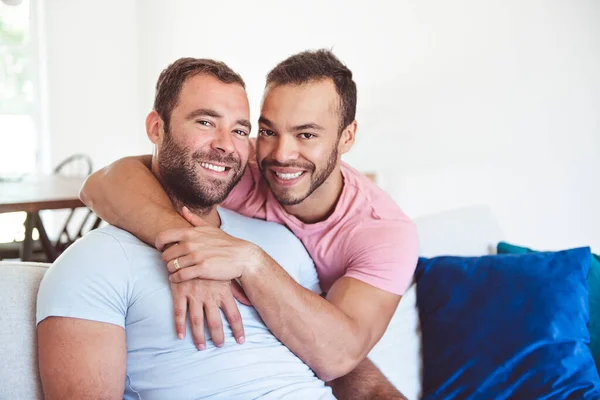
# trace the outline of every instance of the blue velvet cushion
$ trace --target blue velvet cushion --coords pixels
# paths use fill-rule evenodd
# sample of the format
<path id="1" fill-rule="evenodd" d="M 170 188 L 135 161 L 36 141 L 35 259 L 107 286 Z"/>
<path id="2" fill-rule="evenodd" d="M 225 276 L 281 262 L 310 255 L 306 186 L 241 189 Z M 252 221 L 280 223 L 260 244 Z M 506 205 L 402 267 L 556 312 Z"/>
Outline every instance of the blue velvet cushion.
<path id="1" fill-rule="evenodd" d="M 600 399 L 600 379 L 588 346 L 590 337 L 586 326 L 589 318 L 586 278 L 590 263 L 590 248 L 580 248 L 561 252 L 473 257 L 439 257 L 420 260 L 416 271 L 417 297 L 422 333 L 423 365 L 423 399 Z"/>
<path id="2" fill-rule="evenodd" d="M 600 256 L 592 254 L 590 261 L 590 267 L 587 279 L 589 295 L 588 294 L 589 312 L 589 321 L 588 328 L 590 335 L 590 341 L 589 345 L 591 352 L 596 364 L 597 369 L 600 369 Z M 519 246 L 505 242 L 499 242 L 497 245 L 497 254 L 526 254 L 538 251 L 525 247 Z"/>

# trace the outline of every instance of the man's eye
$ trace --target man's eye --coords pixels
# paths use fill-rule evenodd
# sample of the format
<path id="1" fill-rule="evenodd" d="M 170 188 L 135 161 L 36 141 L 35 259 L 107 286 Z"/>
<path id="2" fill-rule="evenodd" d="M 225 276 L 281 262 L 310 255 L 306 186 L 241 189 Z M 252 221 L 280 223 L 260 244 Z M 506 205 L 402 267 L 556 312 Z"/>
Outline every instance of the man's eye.
<path id="1" fill-rule="evenodd" d="M 206 126 L 210 126 L 210 122 L 205 120 L 197 120 L 196 122 L 201 125 Z"/>
<path id="2" fill-rule="evenodd" d="M 302 133 L 298 135 L 300 137 L 304 139 L 311 139 L 315 137 L 315 135 L 310 133 Z"/>
<path id="3" fill-rule="evenodd" d="M 258 133 L 262 136 L 273 136 L 274 134 L 274 132 L 270 130 L 263 129 L 259 129 Z"/>
<path id="4" fill-rule="evenodd" d="M 248 136 L 249 134 L 248 132 L 241 130 L 234 130 L 235 133 L 241 136 Z"/>

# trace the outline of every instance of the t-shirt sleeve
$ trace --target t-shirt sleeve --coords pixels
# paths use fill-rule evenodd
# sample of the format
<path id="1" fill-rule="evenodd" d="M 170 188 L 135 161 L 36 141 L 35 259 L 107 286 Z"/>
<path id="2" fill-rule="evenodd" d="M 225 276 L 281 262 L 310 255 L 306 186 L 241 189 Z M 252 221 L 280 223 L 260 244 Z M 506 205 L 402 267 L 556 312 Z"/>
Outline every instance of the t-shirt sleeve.
<path id="1" fill-rule="evenodd" d="M 349 234 L 346 242 L 347 266 L 345 276 L 355 278 L 373 286 L 391 293 L 402 295 L 411 284 L 418 259 L 419 248 L 417 231 L 415 225 L 409 220 L 368 220 L 362 222 Z"/>
<path id="2" fill-rule="evenodd" d="M 119 242 L 109 234 L 101 232 L 92 232 L 69 247 L 55 262 L 47 271 L 41 283 L 37 299 L 36 324 L 51 316 L 76 318 L 108 323 L 120 326 L 124 328 L 131 287 L 129 266 L 127 258 Z"/>

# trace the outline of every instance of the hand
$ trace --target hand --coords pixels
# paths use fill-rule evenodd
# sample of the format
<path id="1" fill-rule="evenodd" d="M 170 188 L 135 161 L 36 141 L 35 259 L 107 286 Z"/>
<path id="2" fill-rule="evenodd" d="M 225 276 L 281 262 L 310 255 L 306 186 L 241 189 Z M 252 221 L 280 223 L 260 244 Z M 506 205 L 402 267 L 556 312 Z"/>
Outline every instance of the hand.
<path id="1" fill-rule="evenodd" d="M 192 214 L 185 207 L 182 215 L 197 227 L 189 228 L 168 230 L 158 235 L 155 246 L 161 251 L 166 245 L 175 243 L 163 252 L 162 258 L 167 264 L 168 270 L 172 274 L 169 279 L 173 284 L 197 278 L 224 281 L 229 281 L 241 277 L 247 268 L 253 268 L 260 264 L 263 254 L 262 250 L 257 246 L 249 242 L 232 237 L 220 229 L 207 224 L 200 218 Z M 177 258 L 179 269 L 175 268 L 174 262 Z"/>
<path id="2" fill-rule="evenodd" d="M 179 339 L 185 338 L 186 330 L 186 313 L 188 308 L 193 339 L 195 346 L 200 350 L 205 350 L 206 342 L 204 326 L 205 317 L 212 340 L 217 347 L 221 347 L 224 342 L 224 333 L 219 309 L 223 310 L 225 317 L 229 323 L 237 343 L 241 344 L 245 341 L 243 324 L 239 310 L 233 298 L 231 282 L 204 280 L 197 279 L 179 283 L 171 283 L 171 291 L 173 299 L 175 320 L 175 328 Z"/>

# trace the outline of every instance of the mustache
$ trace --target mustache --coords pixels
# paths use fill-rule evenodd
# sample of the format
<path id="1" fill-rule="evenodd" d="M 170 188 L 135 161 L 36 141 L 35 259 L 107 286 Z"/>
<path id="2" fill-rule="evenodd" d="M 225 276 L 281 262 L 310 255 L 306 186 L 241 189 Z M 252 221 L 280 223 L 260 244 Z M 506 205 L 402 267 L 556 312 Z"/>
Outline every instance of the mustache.
<path id="1" fill-rule="evenodd" d="M 192 154 L 192 159 L 198 163 L 202 162 L 215 163 L 224 165 L 233 168 L 240 167 L 241 163 L 240 159 L 236 157 L 232 154 L 224 155 L 215 149 L 211 151 L 198 151 Z"/>
<path id="2" fill-rule="evenodd" d="M 271 159 L 265 159 L 261 161 L 261 166 L 264 170 L 268 167 L 296 168 L 305 170 L 310 171 L 315 171 L 315 165 L 309 162 L 290 162 L 284 163 Z"/>

